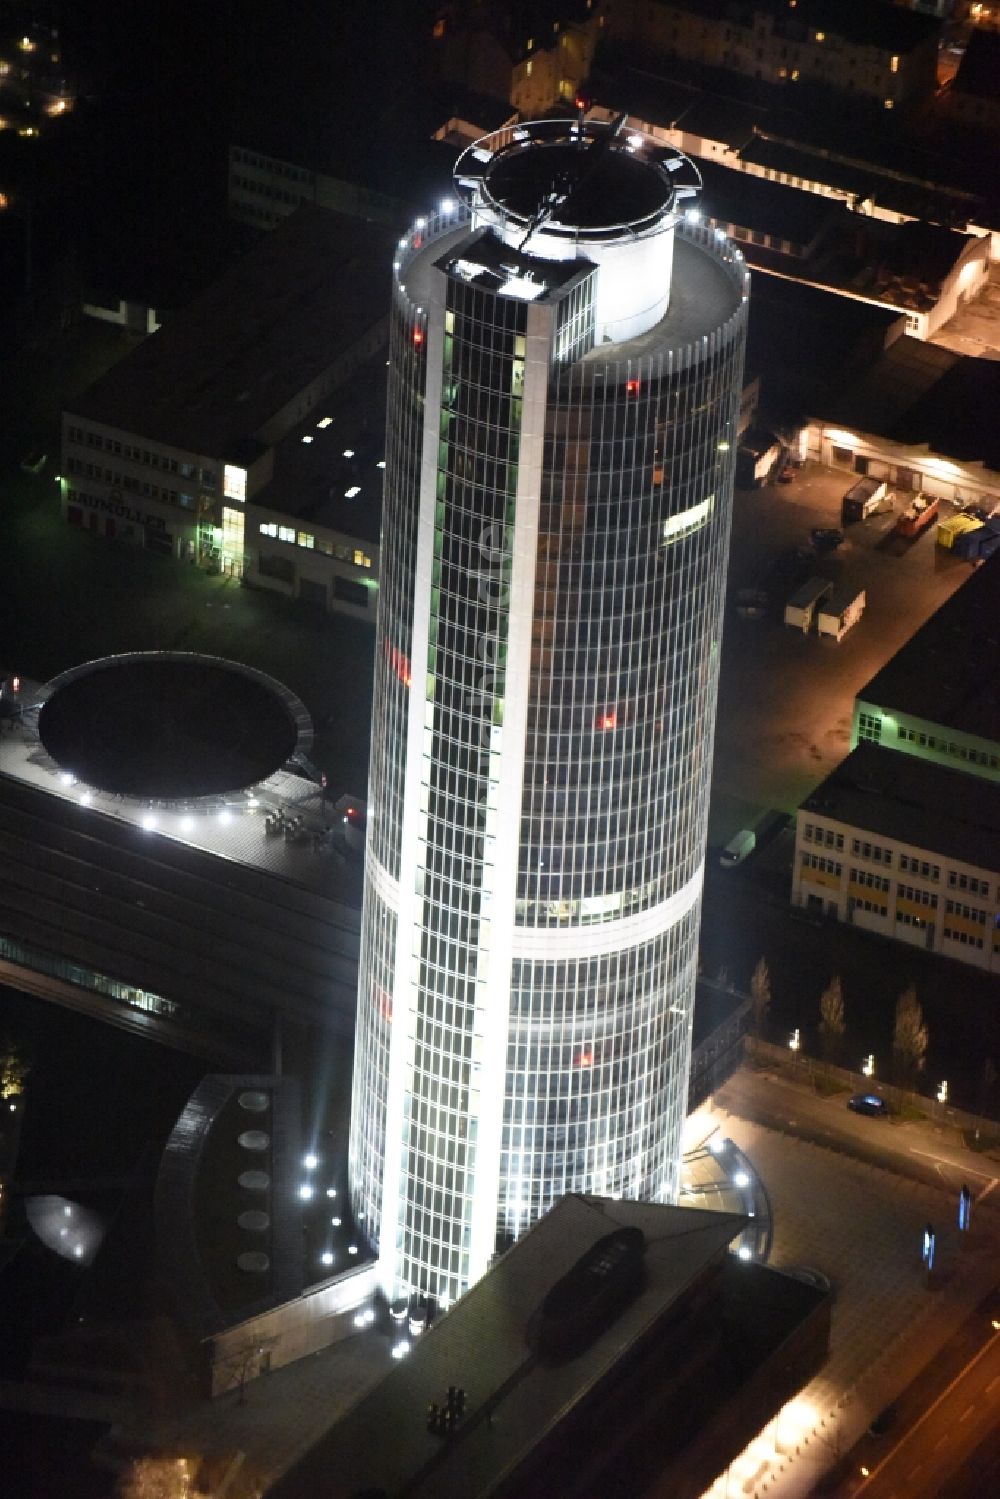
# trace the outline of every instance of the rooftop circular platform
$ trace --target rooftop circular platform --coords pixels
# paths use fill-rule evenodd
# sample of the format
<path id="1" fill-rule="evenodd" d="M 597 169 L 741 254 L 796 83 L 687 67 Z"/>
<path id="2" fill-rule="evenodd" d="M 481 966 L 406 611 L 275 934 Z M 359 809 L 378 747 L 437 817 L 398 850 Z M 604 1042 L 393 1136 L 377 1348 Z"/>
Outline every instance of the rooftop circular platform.
<path id="1" fill-rule="evenodd" d="M 222 795 L 252 787 L 285 765 L 296 752 L 305 754 L 312 744 L 312 726 L 306 709 L 292 693 L 265 674 L 226 660 L 187 653 L 154 652 L 102 658 L 71 669 L 48 684 L 38 718 L 38 734 L 43 749 L 60 770 L 94 789 L 120 796 L 168 803 Z"/>
<path id="2" fill-rule="evenodd" d="M 511 244 L 521 235 L 535 253 L 545 254 L 544 239 L 561 238 L 588 245 L 625 240 L 662 230 L 676 222 L 682 201 L 696 196 L 703 186 L 696 165 L 682 152 L 625 129 L 624 115 L 612 121 L 572 118 L 524 121 L 479 138 L 460 154 L 454 170 L 455 188 L 477 222 L 491 222 Z"/>

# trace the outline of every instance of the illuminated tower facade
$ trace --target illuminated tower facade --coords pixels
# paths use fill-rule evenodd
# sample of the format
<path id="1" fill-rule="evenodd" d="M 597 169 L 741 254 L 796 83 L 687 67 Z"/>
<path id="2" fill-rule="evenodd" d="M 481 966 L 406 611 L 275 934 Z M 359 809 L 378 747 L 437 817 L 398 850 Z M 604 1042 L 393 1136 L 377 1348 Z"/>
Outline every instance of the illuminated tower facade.
<path id="1" fill-rule="evenodd" d="M 382 1282 L 392 1296 L 415 1290 L 452 1300 L 485 1271 L 492 1256 L 568 1190 L 674 1201 L 686 1096 L 748 279 L 740 254 L 681 207 L 701 185 L 688 158 L 605 125 L 554 120 L 510 128 L 469 147 L 456 164 L 456 200 L 401 241 L 395 265 L 382 567 L 350 1165 L 353 1211 L 379 1253 Z"/>

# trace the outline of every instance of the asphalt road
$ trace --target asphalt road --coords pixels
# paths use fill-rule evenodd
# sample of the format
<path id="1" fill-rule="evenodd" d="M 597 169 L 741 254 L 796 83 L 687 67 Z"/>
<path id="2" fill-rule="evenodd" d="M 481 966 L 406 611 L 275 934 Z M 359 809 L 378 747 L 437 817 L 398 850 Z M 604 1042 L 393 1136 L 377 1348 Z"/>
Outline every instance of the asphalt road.
<path id="1" fill-rule="evenodd" d="M 961 1148 L 926 1124 L 896 1123 L 889 1119 L 857 1115 L 847 1109 L 845 1094 L 823 1097 L 809 1092 L 806 1087 L 773 1074 L 741 1067 L 715 1096 L 718 1103 L 740 1118 L 789 1134 L 916 1181 L 954 1193 L 957 1214 L 957 1193 L 966 1182 L 973 1194 L 973 1212 L 993 1192 L 1000 1177 L 1000 1165 L 990 1159 Z"/>
<path id="2" fill-rule="evenodd" d="M 957 1499 L 985 1499 L 996 1487 L 979 1487 L 979 1477 L 965 1466 L 977 1454 L 977 1468 L 996 1469 L 998 1405 L 1000 1401 L 1000 1334 L 996 1331 L 906 1433 L 854 1493 L 869 1499 L 939 1499 L 946 1491 Z"/>

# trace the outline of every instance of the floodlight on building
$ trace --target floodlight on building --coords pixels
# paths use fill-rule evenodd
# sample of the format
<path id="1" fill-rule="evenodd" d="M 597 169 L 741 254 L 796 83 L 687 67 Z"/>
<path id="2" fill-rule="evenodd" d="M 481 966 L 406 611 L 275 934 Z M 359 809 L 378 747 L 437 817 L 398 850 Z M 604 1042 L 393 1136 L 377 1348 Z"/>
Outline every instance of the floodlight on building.
<path id="1" fill-rule="evenodd" d="M 348 1253 L 353 1256 L 356 1256 L 359 1252 L 357 1244 L 352 1244 L 348 1246 Z"/>
<path id="2" fill-rule="evenodd" d="M 398 1361 L 408 1354 L 410 1350 L 410 1345 L 409 1341 L 404 1339 L 396 1343 L 392 1349 L 392 1357 Z"/>
<path id="3" fill-rule="evenodd" d="M 218 822 L 223 825 L 227 825 L 232 822 L 232 814 L 228 809 L 224 808 L 218 812 Z"/>
<path id="4" fill-rule="evenodd" d="M 333 1187 L 329 1187 L 326 1191 L 326 1196 L 329 1198 L 336 1198 L 337 1194 L 337 1190 Z"/>
<path id="5" fill-rule="evenodd" d="M 330 1251 L 325 1251 L 320 1255 L 321 1263 L 326 1266 L 331 1266 L 334 1262 L 334 1254 Z"/>
<path id="6" fill-rule="evenodd" d="M 334 1216 L 330 1219 L 332 1227 L 340 1227 L 342 1223 L 342 1218 L 338 1216 Z"/>
<path id="7" fill-rule="evenodd" d="M 352 459 L 355 455 L 355 450 L 349 447 L 343 450 L 342 456 L 346 459 Z"/>
<path id="8" fill-rule="evenodd" d="M 151 813 L 147 813 L 142 818 L 141 825 L 145 831 L 152 831 L 156 829 L 158 825 L 158 820 L 155 814 Z"/>
<path id="9" fill-rule="evenodd" d="M 180 827 L 182 832 L 189 832 L 193 830 L 194 826 L 194 816 L 187 814 L 180 819 Z"/>
<path id="10" fill-rule="evenodd" d="M 376 467 L 381 470 L 385 470 L 386 464 L 385 459 L 382 459 L 377 462 Z"/>
<path id="11" fill-rule="evenodd" d="M 743 1171 L 737 1171 L 733 1177 L 733 1182 L 736 1187 L 741 1188 L 748 1187 L 750 1179 L 747 1173 Z"/>
<path id="12" fill-rule="evenodd" d="M 749 1247 L 745 1245 L 741 1245 L 737 1251 L 737 1255 L 740 1260 L 745 1262 L 750 1260 L 752 1257 L 752 1253 Z"/>
<path id="13" fill-rule="evenodd" d="M 92 796 L 90 790 L 86 790 L 81 793 L 79 800 L 81 805 L 85 806 L 89 806 L 92 800 Z"/>
<path id="14" fill-rule="evenodd" d="M 307 1183 L 302 1183 L 298 1189 L 298 1196 L 303 1201 L 308 1201 L 312 1199 L 314 1192 L 313 1186 Z"/>
<path id="15" fill-rule="evenodd" d="M 62 784 L 68 786 L 72 786 L 75 782 L 75 776 L 71 773 L 67 771 L 62 771 L 59 775 L 59 779 Z"/>
<path id="16" fill-rule="evenodd" d="M 442 215 L 450 215 L 456 211 L 457 205 L 454 199 L 450 198 L 443 198 L 439 205 L 439 210 Z"/>
<path id="17" fill-rule="evenodd" d="M 314 1153 L 310 1152 L 305 1155 L 303 1159 L 303 1166 L 308 1171 L 315 1170 L 318 1164 L 318 1158 Z"/>

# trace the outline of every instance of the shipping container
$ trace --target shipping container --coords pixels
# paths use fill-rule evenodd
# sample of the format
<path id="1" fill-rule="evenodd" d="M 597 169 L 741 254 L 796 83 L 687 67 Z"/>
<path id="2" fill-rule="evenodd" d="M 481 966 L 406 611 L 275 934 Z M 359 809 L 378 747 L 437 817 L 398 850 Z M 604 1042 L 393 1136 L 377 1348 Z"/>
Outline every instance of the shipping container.
<path id="1" fill-rule="evenodd" d="M 929 526 L 939 513 L 940 499 L 919 493 L 913 499 L 896 522 L 895 531 L 902 536 L 911 537 L 919 534 Z"/>
<path id="2" fill-rule="evenodd" d="M 856 482 L 844 495 L 842 501 L 842 524 L 846 525 L 866 520 L 872 513 L 879 513 L 893 508 L 893 500 L 886 482 L 870 478 L 864 478 Z"/>
<path id="3" fill-rule="evenodd" d="M 955 535 L 952 549 L 955 555 L 967 560 L 975 560 L 980 554 L 981 544 L 985 537 L 987 529 L 981 521 L 972 521 L 968 526 L 964 528 Z"/>
<path id="4" fill-rule="evenodd" d="M 866 592 L 851 586 L 841 586 L 820 604 L 817 614 L 817 629 L 820 636 L 830 636 L 839 642 L 843 637 L 860 619 L 866 607 Z"/>
<path id="5" fill-rule="evenodd" d="M 980 528 L 983 523 L 975 517 L 965 513 L 959 513 L 939 522 L 936 536 L 937 544 L 947 549 L 953 549 L 958 538 L 967 532 Z"/>
<path id="6" fill-rule="evenodd" d="M 830 580 L 812 577 L 791 595 L 786 603 L 784 614 L 784 623 L 801 629 L 804 634 L 809 631 L 818 605 L 832 592 L 833 585 Z"/>

